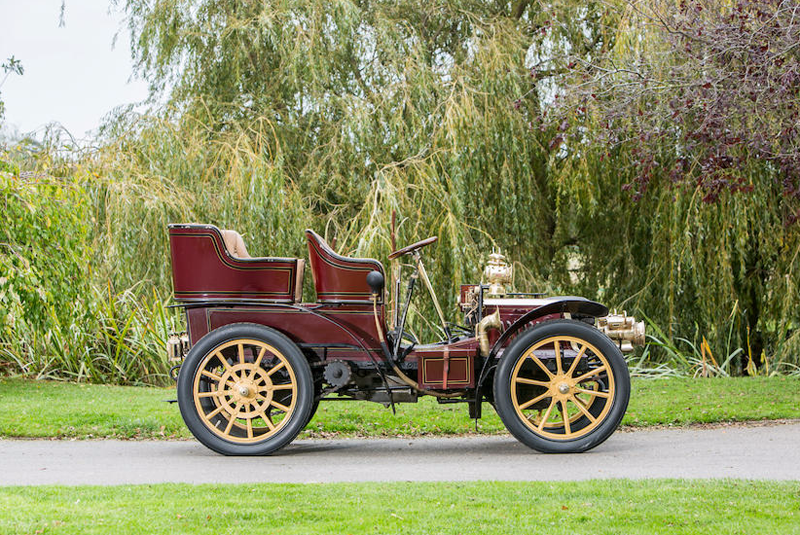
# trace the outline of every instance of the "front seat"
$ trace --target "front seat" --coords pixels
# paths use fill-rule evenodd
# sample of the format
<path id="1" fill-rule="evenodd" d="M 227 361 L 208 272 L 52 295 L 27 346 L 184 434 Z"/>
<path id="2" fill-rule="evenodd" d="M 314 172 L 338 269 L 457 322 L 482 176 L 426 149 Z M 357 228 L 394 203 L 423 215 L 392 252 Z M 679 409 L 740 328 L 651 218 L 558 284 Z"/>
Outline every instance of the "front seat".
<path id="1" fill-rule="evenodd" d="M 385 276 L 384 268 L 379 261 L 372 259 L 353 258 L 341 256 L 334 252 L 324 239 L 312 230 L 306 229 L 309 253 L 309 262 L 315 286 L 317 297 L 317 302 L 346 303 L 370 303 L 371 292 L 366 282 L 366 275 L 374 269 Z"/>

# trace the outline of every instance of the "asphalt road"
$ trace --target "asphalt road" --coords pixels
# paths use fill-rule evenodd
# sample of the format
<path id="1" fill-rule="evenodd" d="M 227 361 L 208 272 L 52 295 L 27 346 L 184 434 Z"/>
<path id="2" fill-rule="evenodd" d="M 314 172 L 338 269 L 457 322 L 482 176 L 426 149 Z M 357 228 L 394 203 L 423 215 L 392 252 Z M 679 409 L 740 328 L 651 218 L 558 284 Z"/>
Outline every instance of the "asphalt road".
<path id="1" fill-rule="evenodd" d="M 316 440 L 298 440 L 274 456 L 253 458 L 219 456 L 194 441 L 126 441 L 104 440 L 71 441 L 27 440 L 0 440 L 0 485 L 81 484 L 143 484 L 167 482 L 210 483 L 375 481 L 547 480 L 576 480 L 596 478 L 749 478 L 800 481 L 800 422 L 786 424 L 706 429 L 676 429 L 618 432 L 602 445 L 587 453 L 566 455 L 545 455 L 530 450 L 509 437 Z"/>

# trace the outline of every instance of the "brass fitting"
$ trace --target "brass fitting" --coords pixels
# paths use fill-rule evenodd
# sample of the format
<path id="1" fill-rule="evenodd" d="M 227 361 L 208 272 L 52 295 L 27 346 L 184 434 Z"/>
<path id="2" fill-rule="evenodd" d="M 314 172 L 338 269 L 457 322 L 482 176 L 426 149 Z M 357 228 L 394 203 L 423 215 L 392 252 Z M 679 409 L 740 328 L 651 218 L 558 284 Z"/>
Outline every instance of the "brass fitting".
<path id="1" fill-rule="evenodd" d="M 635 317 L 628 316 L 624 310 L 622 314 L 615 312 L 604 317 L 597 318 L 596 327 L 613 340 L 618 341 L 621 351 L 626 352 L 633 351 L 633 345 L 644 345 L 645 341 L 645 326 L 643 321 L 637 322 Z"/>
<path id="2" fill-rule="evenodd" d="M 506 263 L 505 256 L 497 252 L 495 252 L 489 255 L 489 260 L 485 268 L 483 275 L 489 284 L 489 288 L 486 297 L 493 298 L 503 297 L 507 294 L 505 284 L 512 283 L 513 271 L 512 267 Z"/>
<path id="3" fill-rule="evenodd" d="M 177 362 L 182 360 L 188 352 L 190 348 L 190 341 L 187 333 L 173 333 L 168 338 L 166 345 L 168 360 L 173 362 Z"/>
<path id="4" fill-rule="evenodd" d="M 476 336 L 479 342 L 480 349 L 481 353 L 484 357 L 488 357 L 490 350 L 489 341 L 487 333 L 487 329 L 499 329 L 502 325 L 501 323 L 499 309 L 497 309 L 494 313 L 483 318 L 476 327 Z"/>

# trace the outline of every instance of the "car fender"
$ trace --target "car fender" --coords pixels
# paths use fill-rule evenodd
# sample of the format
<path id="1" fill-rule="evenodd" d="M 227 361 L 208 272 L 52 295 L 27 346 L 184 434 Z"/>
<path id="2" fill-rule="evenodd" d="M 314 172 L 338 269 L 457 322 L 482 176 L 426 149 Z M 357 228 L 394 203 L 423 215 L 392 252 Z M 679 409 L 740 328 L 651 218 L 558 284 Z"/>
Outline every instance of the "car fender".
<path id="1" fill-rule="evenodd" d="M 533 309 L 524 314 L 502 332 L 491 348 L 489 356 L 484 362 L 476 387 L 479 391 L 497 364 L 496 358 L 500 351 L 511 338 L 532 322 L 540 318 L 551 315 L 558 315 L 563 318 L 564 315 L 577 316 L 600 317 L 608 315 L 609 309 L 605 305 L 582 297 L 572 296 L 555 296 L 544 300 L 543 305 Z"/>
<path id="2" fill-rule="evenodd" d="M 529 311 L 521 316 L 505 330 L 501 334 L 490 350 L 490 359 L 495 357 L 508 340 L 529 323 L 539 318 L 554 314 L 576 316 L 600 317 L 608 315 L 609 309 L 603 304 L 580 297 L 572 296 L 558 296 L 547 299 L 543 305 Z"/>

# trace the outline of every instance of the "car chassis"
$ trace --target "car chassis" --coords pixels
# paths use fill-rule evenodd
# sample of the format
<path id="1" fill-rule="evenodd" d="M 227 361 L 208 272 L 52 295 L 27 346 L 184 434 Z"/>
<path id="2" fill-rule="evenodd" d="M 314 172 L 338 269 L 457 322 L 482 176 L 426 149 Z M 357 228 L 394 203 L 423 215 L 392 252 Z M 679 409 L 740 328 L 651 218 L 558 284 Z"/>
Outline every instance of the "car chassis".
<path id="1" fill-rule="evenodd" d="M 492 404 L 510 432 L 523 443 L 542 452 L 581 452 L 598 445 L 613 433 L 626 411 L 631 383 L 622 351 L 644 342 L 644 324 L 625 314 L 609 314 L 607 306 L 580 297 L 514 293 L 507 291 L 513 272 L 500 253 L 491 253 L 482 284 L 461 285 L 459 304 L 464 316 L 463 324 L 447 323 L 425 268 L 420 250 L 436 241 L 433 236 L 390 253 L 393 305 L 388 324 L 384 267 L 376 260 L 340 256 L 313 230 L 306 230 L 310 266 L 317 298 L 313 303 L 301 302 L 305 261 L 297 258 L 250 257 L 239 233 L 210 225 L 171 224 L 169 230 L 175 300 L 185 311 L 187 332 L 170 336 L 167 344 L 170 357 L 177 361 L 178 403 L 184 421 L 197 439 L 212 450 L 229 455 L 270 454 L 291 442 L 308 423 L 322 400 L 367 400 L 390 406 L 433 395 L 440 403 L 467 403 L 470 417 L 480 419 L 483 400 Z M 420 344 L 406 329 L 410 303 L 419 279 L 429 290 L 445 339 L 435 344 Z M 412 271 L 403 291 L 401 258 Z"/>

